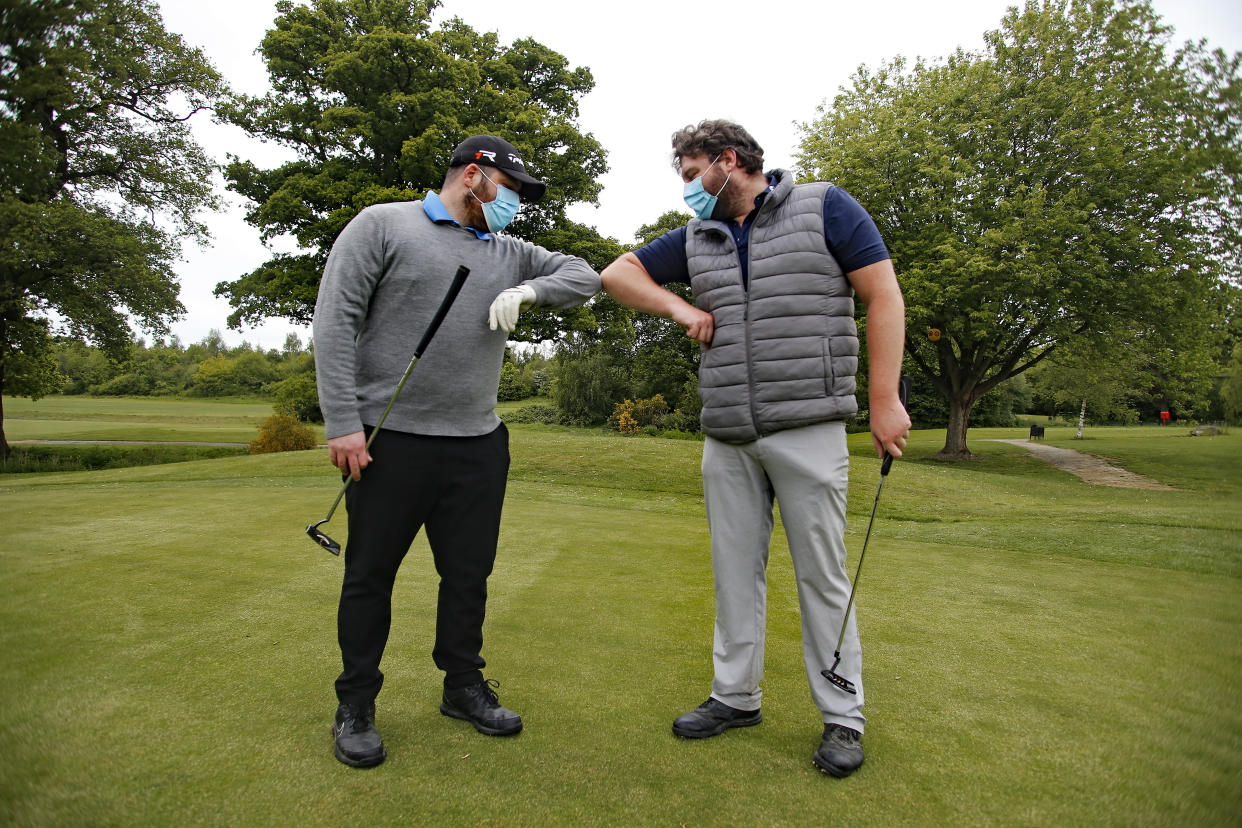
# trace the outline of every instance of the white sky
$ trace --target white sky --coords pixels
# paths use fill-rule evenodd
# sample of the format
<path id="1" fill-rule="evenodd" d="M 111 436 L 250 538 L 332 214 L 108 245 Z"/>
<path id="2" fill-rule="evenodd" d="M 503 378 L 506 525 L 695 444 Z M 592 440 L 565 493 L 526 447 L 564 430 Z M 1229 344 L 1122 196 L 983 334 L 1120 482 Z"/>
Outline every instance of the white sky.
<path id="1" fill-rule="evenodd" d="M 861 63 L 873 67 L 896 56 L 937 58 L 959 48 L 979 49 L 984 31 L 996 28 L 1011 0 L 956 0 L 950 4 L 913 0 L 769 0 L 754 3 L 639 0 L 599 5 L 568 0 L 445 0 L 435 19 L 458 16 L 477 31 L 496 31 L 504 44 L 529 36 L 593 72 L 596 88 L 580 101 L 580 129 L 593 134 L 609 154 L 599 207 L 572 207 L 569 216 L 627 244 L 638 228 L 670 209 L 682 209 L 681 184 L 669 166 L 669 135 L 679 127 L 710 117 L 726 117 L 745 125 L 765 149 L 765 167 L 790 167 L 799 136 L 797 124 L 814 119 L 818 105 L 831 100 Z M 188 246 L 178 269 L 187 317 L 173 327 L 184 345 L 201 340 L 213 327 L 222 330 L 230 346 L 244 339 L 265 348 L 280 347 L 291 330 L 306 339 L 310 332 L 280 319 L 240 332 L 226 329 L 229 304 L 211 294 L 216 283 L 246 274 L 270 257 L 255 228 L 245 223 L 241 198 L 224 190 L 222 179 L 217 187 L 231 207 L 206 219 L 215 239 L 207 250 Z M 275 17 L 275 0 L 160 0 L 166 27 L 202 49 L 235 90 L 258 95 L 268 88 L 266 67 L 254 51 Z M 1242 4 L 1232 0 L 1155 0 L 1154 7 L 1174 29 L 1174 43 L 1206 37 L 1211 47 L 1242 52 Z M 291 157 L 287 151 L 249 138 L 242 131 L 196 117 L 193 123 L 198 140 L 219 162 L 230 152 L 269 168 Z"/>

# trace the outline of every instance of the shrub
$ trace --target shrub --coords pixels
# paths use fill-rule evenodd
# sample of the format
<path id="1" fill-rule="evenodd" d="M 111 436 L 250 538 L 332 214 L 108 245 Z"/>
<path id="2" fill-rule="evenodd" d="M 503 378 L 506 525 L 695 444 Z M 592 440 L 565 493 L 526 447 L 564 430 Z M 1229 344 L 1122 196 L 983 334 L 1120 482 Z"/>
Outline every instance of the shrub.
<path id="1" fill-rule="evenodd" d="M 193 375 L 190 393 L 194 396 L 205 396 L 210 397 L 257 393 L 278 378 L 278 370 L 269 363 L 263 355 L 252 351 L 246 351 L 233 358 L 218 354 L 200 364 Z"/>
<path id="2" fill-rule="evenodd" d="M 111 379 L 99 385 L 90 388 L 91 393 L 104 396 L 140 396 L 150 394 L 153 388 L 153 383 L 149 377 L 136 373 L 125 373 Z"/>
<path id="3" fill-rule="evenodd" d="M 647 429 L 650 427 L 658 431 L 669 414 L 669 408 L 662 395 L 657 394 L 650 398 L 635 400 L 627 399 L 616 405 L 609 423 L 623 434 L 648 433 Z"/>
<path id="4" fill-rule="evenodd" d="M 503 365 L 500 376 L 497 395 L 499 401 L 513 401 L 525 399 L 535 394 L 535 387 L 533 381 L 529 381 L 523 371 L 511 362 L 506 361 Z"/>
<path id="5" fill-rule="evenodd" d="M 504 422 L 509 423 L 525 424 L 529 423 L 552 424 L 559 422 L 559 412 L 555 407 L 541 404 L 531 404 L 514 411 L 507 412 L 501 417 Z"/>
<path id="6" fill-rule="evenodd" d="M 691 433 L 700 431 L 700 419 L 697 413 L 691 414 L 680 408 L 664 416 L 662 426 L 665 431 L 674 431 Z"/>
<path id="7" fill-rule="evenodd" d="M 260 425 L 258 437 L 249 444 L 249 454 L 255 454 L 312 449 L 317 446 L 316 434 L 312 428 L 291 416 L 283 414 L 273 414 Z"/>
<path id="8" fill-rule="evenodd" d="M 569 425 L 593 425 L 605 422 L 619 399 L 625 396 L 627 385 L 623 370 L 605 353 L 591 353 L 581 356 L 559 355 L 556 362 L 556 372 L 551 388 L 551 397 L 561 415 L 560 422 Z"/>
<path id="9" fill-rule="evenodd" d="M 625 435 L 632 435 L 637 434 L 640 430 L 640 426 L 629 411 L 623 410 L 619 412 L 617 420 L 617 427 L 619 432 Z M 632 405 L 631 401 L 627 400 L 622 405 Z"/>
<path id="10" fill-rule="evenodd" d="M 238 446 L 199 446 L 177 445 L 113 446 L 97 445 L 15 446 L 8 458 L 0 461 L 0 474 L 98 470 L 172 463 L 232 456 L 245 453 L 246 448 Z"/>

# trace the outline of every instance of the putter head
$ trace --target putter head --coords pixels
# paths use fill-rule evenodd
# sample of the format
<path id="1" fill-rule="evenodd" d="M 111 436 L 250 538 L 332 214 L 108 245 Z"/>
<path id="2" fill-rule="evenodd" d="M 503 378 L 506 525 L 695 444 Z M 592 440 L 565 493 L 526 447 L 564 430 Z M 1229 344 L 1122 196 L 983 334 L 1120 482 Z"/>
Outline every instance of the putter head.
<path id="1" fill-rule="evenodd" d="M 341 555 L 341 548 L 339 543 L 335 541 L 318 528 L 322 524 L 328 521 L 325 519 L 313 524 L 308 525 L 305 530 L 308 536 L 320 546 L 335 556 Z"/>
<path id="2" fill-rule="evenodd" d="M 837 655 L 832 667 L 821 671 L 821 674 L 836 688 L 850 694 L 856 695 L 857 693 L 855 686 L 852 682 L 837 674 L 835 671 L 839 664 L 841 656 Z"/>

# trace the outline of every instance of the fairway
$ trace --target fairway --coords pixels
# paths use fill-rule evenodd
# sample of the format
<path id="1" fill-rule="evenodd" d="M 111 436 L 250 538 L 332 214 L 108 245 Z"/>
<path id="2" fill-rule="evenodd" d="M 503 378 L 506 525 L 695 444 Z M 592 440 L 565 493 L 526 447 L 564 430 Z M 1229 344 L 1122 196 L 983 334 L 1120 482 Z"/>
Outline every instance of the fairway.
<path id="1" fill-rule="evenodd" d="M 673 738 L 670 721 L 709 693 L 713 607 L 708 539 L 698 472 L 700 444 L 544 426 L 513 426 L 511 479 L 485 631 L 486 674 L 501 681 L 500 701 L 523 715 L 527 730 L 513 739 L 492 739 L 438 713 L 440 675 L 431 662 L 436 577 L 421 536 L 400 573 L 377 718 L 390 758 L 372 771 L 351 771 L 332 758 L 330 728 L 339 658 L 334 632 L 341 563 L 312 544 L 301 529 L 322 517 L 339 487 L 322 450 L 101 471 L 0 476 L 0 649 L 0 823 L 23 825 L 112 824 L 780 825 L 833 822 L 874 825 L 1237 825 L 1242 799 L 1242 435 L 1189 439 L 1185 429 L 1089 429 L 1087 441 L 1071 441 L 1072 429 L 1048 429 L 1050 443 L 1091 452 L 1177 488 L 1158 492 L 1093 487 L 995 439 L 1025 436 L 1017 429 L 971 430 L 972 462 L 933 461 L 944 432 L 917 432 L 885 484 L 858 598 L 867 698 L 866 765 L 846 781 L 822 777 L 809 763 L 821 729 L 805 683 L 792 567 L 779 525 L 770 563 L 764 724 L 699 742 Z M 851 435 L 851 572 L 879 477 L 867 434 Z M 345 541 L 344 510 L 325 529 Z"/>
<path id="2" fill-rule="evenodd" d="M 179 398 L 122 398 L 71 396 L 54 396 L 34 401 L 24 398 L 4 398 L 4 427 L 8 441 L 37 440 L 116 440 L 233 442 L 247 443 L 256 436 L 258 425 L 272 413 L 272 403 L 250 399 L 220 401 Z"/>

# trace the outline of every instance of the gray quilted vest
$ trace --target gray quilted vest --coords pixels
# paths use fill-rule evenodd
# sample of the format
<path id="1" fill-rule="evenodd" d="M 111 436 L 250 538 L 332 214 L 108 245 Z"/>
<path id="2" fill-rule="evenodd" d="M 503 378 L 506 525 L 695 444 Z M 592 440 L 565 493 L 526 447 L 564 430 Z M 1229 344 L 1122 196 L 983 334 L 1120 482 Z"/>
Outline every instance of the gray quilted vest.
<path id="1" fill-rule="evenodd" d="M 695 305 L 715 317 L 715 333 L 711 347 L 703 350 L 699 372 L 703 432 L 712 437 L 730 443 L 747 442 L 777 431 L 848 418 L 857 412 L 855 376 L 859 346 L 851 285 L 827 247 L 823 229 L 823 200 L 830 183 L 795 185 L 788 171 L 774 170 L 777 183 L 753 221 L 749 237 L 749 287 L 743 288 L 737 248 L 725 222 L 694 219 L 687 224 L 686 253 Z"/>

